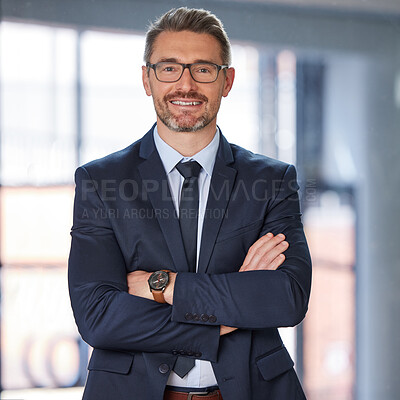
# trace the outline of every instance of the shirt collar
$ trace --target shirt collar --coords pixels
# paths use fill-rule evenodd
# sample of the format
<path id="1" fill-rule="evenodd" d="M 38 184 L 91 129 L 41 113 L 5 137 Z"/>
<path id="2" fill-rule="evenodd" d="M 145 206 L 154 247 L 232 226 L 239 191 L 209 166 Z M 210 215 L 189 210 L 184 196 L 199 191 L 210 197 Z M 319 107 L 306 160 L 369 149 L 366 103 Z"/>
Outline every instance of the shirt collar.
<path id="1" fill-rule="evenodd" d="M 209 176 L 211 176 L 215 162 L 216 156 L 218 150 L 220 138 L 218 126 L 212 141 L 204 148 L 202 150 L 191 157 L 184 157 L 164 141 L 158 134 L 157 126 L 155 126 L 153 135 L 156 148 L 159 154 L 167 174 L 169 174 L 180 161 L 185 161 L 194 160 L 198 162 Z"/>

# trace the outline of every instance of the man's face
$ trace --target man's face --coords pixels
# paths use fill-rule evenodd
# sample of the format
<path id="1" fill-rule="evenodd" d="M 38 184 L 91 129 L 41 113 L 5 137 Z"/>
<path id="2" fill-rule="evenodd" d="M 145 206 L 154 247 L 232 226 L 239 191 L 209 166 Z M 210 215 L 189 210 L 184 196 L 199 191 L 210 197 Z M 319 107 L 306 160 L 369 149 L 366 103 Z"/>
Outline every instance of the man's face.
<path id="1" fill-rule="evenodd" d="M 227 96 L 232 86 L 234 75 L 234 68 L 229 68 L 226 72 L 220 71 L 217 80 L 211 83 L 199 83 L 193 80 L 188 69 L 185 69 L 183 74 L 179 81 L 171 83 L 160 82 L 156 79 L 154 70 L 150 69 L 149 74 L 146 67 L 143 67 L 143 82 L 147 95 L 152 96 L 159 123 L 164 124 L 169 130 L 177 132 L 192 132 L 199 131 L 210 125 L 215 127 L 217 114 L 219 109 L 222 96 Z M 223 64 L 220 53 L 221 49 L 219 42 L 212 36 L 208 34 L 199 34 L 188 31 L 180 32 L 163 32 L 157 38 L 154 44 L 153 53 L 150 60 L 152 64 L 163 61 L 170 61 L 182 63 L 211 62 L 219 65 Z"/>

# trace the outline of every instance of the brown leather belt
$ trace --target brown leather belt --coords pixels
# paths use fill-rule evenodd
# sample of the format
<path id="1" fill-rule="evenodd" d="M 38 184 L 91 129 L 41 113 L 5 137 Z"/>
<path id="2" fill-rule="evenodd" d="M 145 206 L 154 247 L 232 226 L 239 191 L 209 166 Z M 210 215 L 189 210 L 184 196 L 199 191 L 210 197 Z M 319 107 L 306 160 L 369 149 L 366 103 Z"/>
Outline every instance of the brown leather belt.
<path id="1" fill-rule="evenodd" d="M 200 392 L 202 391 L 188 393 L 169 390 L 167 388 L 164 395 L 164 400 L 222 400 L 222 398 L 220 390 L 216 390 L 211 392 Z"/>

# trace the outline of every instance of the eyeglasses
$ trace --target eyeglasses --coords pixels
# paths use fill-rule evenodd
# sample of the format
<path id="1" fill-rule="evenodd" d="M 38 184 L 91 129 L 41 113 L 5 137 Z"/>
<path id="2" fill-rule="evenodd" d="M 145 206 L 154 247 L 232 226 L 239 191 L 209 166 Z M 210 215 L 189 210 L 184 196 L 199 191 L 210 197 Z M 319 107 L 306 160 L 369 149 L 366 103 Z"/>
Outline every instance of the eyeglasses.
<path id="1" fill-rule="evenodd" d="M 187 64 L 172 62 L 160 62 L 152 64 L 147 61 L 146 66 L 154 70 L 157 80 L 161 82 L 170 83 L 179 81 L 182 76 L 185 69 L 188 68 L 191 76 L 193 80 L 199 83 L 211 83 L 217 80 L 219 71 L 230 67 L 227 65 L 219 65 L 207 62 Z"/>

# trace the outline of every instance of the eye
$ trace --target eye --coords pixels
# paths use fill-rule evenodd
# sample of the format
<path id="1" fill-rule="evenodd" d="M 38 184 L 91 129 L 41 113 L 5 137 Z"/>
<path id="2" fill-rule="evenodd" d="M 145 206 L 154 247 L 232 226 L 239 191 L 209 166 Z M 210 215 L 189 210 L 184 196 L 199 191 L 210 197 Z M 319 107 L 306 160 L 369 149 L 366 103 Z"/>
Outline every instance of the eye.
<path id="1" fill-rule="evenodd" d="M 172 63 L 160 63 L 158 66 L 157 70 L 162 73 L 175 73 L 178 71 L 180 66 Z"/>
<path id="2" fill-rule="evenodd" d="M 176 67 L 171 65 L 167 65 L 163 67 L 162 70 L 162 71 L 167 72 L 174 72 L 176 69 Z"/>
<path id="3" fill-rule="evenodd" d="M 203 74 L 209 74 L 213 71 L 211 71 L 211 67 L 207 65 L 198 65 L 195 70 L 196 73 Z"/>

